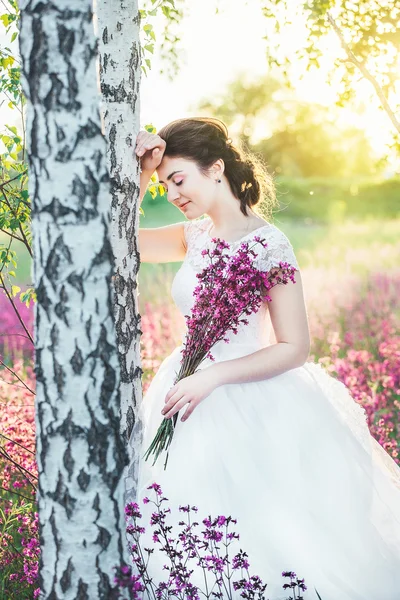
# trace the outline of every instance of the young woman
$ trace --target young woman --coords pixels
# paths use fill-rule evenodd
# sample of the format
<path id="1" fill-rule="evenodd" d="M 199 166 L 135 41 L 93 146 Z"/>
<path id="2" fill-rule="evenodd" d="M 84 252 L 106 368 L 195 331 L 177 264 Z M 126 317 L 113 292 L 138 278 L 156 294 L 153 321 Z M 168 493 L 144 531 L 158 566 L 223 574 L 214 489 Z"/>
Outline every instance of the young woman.
<path id="1" fill-rule="evenodd" d="M 319 364 L 308 362 L 310 336 L 299 267 L 289 240 L 280 229 L 257 213 L 261 199 L 270 213 L 275 201 L 273 185 L 268 175 L 255 160 L 239 151 L 230 141 L 223 122 L 209 118 L 192 118 L 175 120 L 155 134 L 140 131 L 135 152 L 141 161 L 141 198 L 155 169 L 169 201 L 182 211 L 187 220 L 170 226 L 139 230 L 140 255 L 143 262 L 184 261 L 172 283 L 172 297 L 185 316 L 193 305 L 193 288 L 199 283 L 195 276 L 208 262 L 201 250 L 212 247 L 214 237 L 227 241 L 230 254 L 235 252 L 243 241 L 251 241 L 256 234 L 267 240 L 268 246 L 257 251 L 257 267 L 267 272 L 283 260 L 296 267 L 295 282 L 276 286 L 269 292 L 272 302 L 265 302 L 236 335 L 229 335 L 230 343 L 219 342 L 211 349 L 216 362 L 206 359 L 196 373 L 172 385 L 180 364 L 180 345 L 162 363 L 140 407 L 140 418 L 131 437 L 132 448 L 141 440 L 141 453 L 131 465 L 132 485 L 146 524 L 145 547 L 159 547 L 151 541 L 150 515 L 154 509 L 151 504 L 141 504 L 151 482 L 159 483 L 172 509 L 170 521 L 174 526 L 182 519 L 179 505 L 198 506 L 198 517 L 229 515 L 237 519 L 236 531 L 240 534 L 240 547 L 248 553 L 251 574 L 258 574 L 268 586 L 264 597 L 274 600 L 287 598 L 281 571 L 294 571 L 308 585 L 303 598 L 317 600 L 316 589 L 323 600 L 395 600 L 400 598 L 400 468 L 369 433 L 364 409 L 354 401 L 345 385 L 326 373 Z M 165 471 L 163 454 L 152 467 L 153 460 L 142 459 L 163 418 L 168 419 L 180 411 Z M 167 579 L 165 556 L 156 550 L 150 558 L 150 572 L 156 582 Z M 204 589 L 203 571 L 192 561 L 193 583 Z M 271 325 L 277 342 L 269 343 Z"/>

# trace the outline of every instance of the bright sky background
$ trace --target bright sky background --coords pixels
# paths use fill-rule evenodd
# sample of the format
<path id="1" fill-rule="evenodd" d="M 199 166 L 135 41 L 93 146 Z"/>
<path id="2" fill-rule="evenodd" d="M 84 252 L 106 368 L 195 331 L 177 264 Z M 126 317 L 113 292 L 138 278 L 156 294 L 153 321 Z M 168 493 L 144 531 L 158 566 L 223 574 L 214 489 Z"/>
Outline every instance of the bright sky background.
<path id="1" fill-rule="evenodd" d="M 186 3 L 186 15 L 180 26 L 183 65 L 173 83 L 160 74 L 160 63 L 157 51 L 157 41 L 155 55 L 150 55 L 152 68 L 147 77 L 142 73 L 141 102 L 141 126 L 151 122 L 157 129 L 176 118 L 197 115 L 195 106 L 198 101 L 222 92 L 227 84 L 240 73 L 246 73 L 251 80 L 267 73 L 266 41 L 262 39 L 267 33 L 267 20 L 261 15 L 260 0 L 248 0 L 240 2 L 229 0 L 219 0 L 219 14 L 215 12 L 216 0 L 191 0 Z M 340 118 L 349 123 L 365 128 L 378 154 L 384 149 L 384 144 L 390 140 L 391 125 L 387 115 L 376 109 L 377 103 L 367 103 L 364 115 L 357 115 L 349 109 L 344 110 Z M 334 91 L 325 83 L 323 74 L 312 71 L 304 80 L 296 82 L 299 96 L 305 100 L 331 104 Z M 283 39 L 287 48 L 294 48 L 304 34 L 302 25 L 297 18 L 295 24 L 285 34 Z M 326 43 L 325 53 L 328 64 L 341 50 L 334 33 Z M 10 111 L 4 102 L 0 110 L 0 131 L 5 123 L 13 124 L 16 115 L 15 111 Z M 159 19 L 152 18 L 155 29 L 158 41 L 161 37 L 162 29 Z M 268 131 L 268 123 L 258 123 L 258 138 Z M 0 45 L 5 45 L 4 30 L 0 27 Z M 365 91 L 369 94 L 369 83 L 364 81 Z"/>
<path id="2" fill-rule="evenodd" d="M 266 72 L 267 64 L 265 57 L 265 43 L 261 40 L 266 31 L 260 8 L 252 1 L 246 6 L 243 2 L 233 3 L 222 2 L 223 6 L 219 14 L 215 14 L 215 0 L 193 0 L 188 3 L 189 8 L 180 28 L 182 40 L 180 45 L 183 49 L 182 58 L 184 62 L 177 77 L 172 83 L 165 78 L 160 80 L 158 56 L 150 57 L 152 61 L 152 71 L 142 77 L 141 118 L 142 123 L 153 122 L 157 128 L 174 119 L 192 115 L 196 112 L 189 108 L 203 97 L 211 98 L 214 93 L 222 92 L 228 83 L 238 73 L 247 71 L 253 78 Z M 161 29 L 155 20 L 156 35 L 160 37 Z"/>
<path id="3" fill-rule="evenodd" d="M 227 84 L 236 77 L 238 73 L 246 72 L 251 80 L 268 72 L 266 56 L 266 40 L 262 39 L 267 33 L 267 19 L 262 15 L 260 0 L 250 0 L 238 3 L 227 0 L 220 0 L 220 13 L 215 15 L 216 0 L 192 0 L 186 4 L 189 8 L 181 27 L 184 64 L 175 80 L 170 82 L 159 74 L 159 64 L 158 55 L 152 56 L 152 71 L 142 78 L 141 111 L 141 125 L 151 122 L 158 128 L 177 118 L 196 115 L 195 104 L 204 97 L 209 98 L 223 91 Z M 386 143 L 390 141 L 391 124 L 387 115 L 377 109 L 377 102 L 367 102 L 362 115 L 356 114 L 350 109 L 342 110 L 340 118 L 346 123 L 358 126 L 366 130 L 373 146 L 378 153 L 382 152 Z M 325 81 L 324 74 L 313 69 L 303 80 L 298 80 L 296 85 L 299 96 L 306 101 L 332 104 L 335 92 Z M 298 18 L 283 38 L 286 50 L 294 50 L 300 44 L 305 32 Z M 336 56 L 343 56 L 343 52 L 334 32 L 325 42 L 325 65 L 329 65 Z M 370 84 L 365 81 L 360 85 L 360 101 L 370 95 Z M 259 123 L 260 135 L 268 130 L 268 124 Z M 161 35 L 161 27 L 153 19 L 156 35 Z"/>

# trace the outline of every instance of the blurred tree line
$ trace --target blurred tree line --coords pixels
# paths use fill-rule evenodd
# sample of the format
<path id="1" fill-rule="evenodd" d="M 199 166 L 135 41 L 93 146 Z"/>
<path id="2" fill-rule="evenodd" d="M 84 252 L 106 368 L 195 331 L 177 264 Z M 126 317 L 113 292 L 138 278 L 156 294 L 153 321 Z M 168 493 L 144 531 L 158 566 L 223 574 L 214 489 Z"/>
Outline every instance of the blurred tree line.
<path id="1" fill-rule="evenodd" d="M 228 127 L 236 130 L 238 139 L 248 148 L 262 157 L 272 172 L 289 177 L 346 177 L 378 174 L 382 169 L 382 161 L 375 156 L 370 143 L 363 130 L 353 126 L 344 126 L 338 117 L 338 109 L 318 104 L 301 102 L 296 96 L 294 91 L 269 75 L 254 82 L 247 82 L 244 74 L 229 84 L 224 94 L 220 98 L 199 102 L 198 109 L 201 113 L 214 116 L 223 120 Z M 260 127 L 269 132 L 256 142 L 252 141 Z"/>

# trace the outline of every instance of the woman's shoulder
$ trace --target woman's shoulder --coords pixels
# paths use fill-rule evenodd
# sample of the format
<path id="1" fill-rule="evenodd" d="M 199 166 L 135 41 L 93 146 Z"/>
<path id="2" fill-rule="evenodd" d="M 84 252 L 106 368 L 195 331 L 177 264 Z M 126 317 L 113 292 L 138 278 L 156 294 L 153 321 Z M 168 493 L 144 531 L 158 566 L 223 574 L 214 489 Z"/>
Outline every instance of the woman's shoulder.
<path id="1" fill-rule="evenodd" d="M 184 222 L 184 230 L 187 246 L 193 238 L 197 238 L 199 234 L 206 232 L 211 223 L 211 219 L 212 218 L 208 217 L 195 218 L 197 219 L 188 220 Z"/>
<path id="2" fill-rule="evenodd" d="M 294 249 L 290 240 L 286 233 L 276 225 L 269 222 L 266 228 L 260 236 L 266 240 L 267 245 L 262 254 L 264 255 L 271 267 L 272 266 L 277 266 L 280 261 L 285 261 L 299 269 L 299 266 Z"/>

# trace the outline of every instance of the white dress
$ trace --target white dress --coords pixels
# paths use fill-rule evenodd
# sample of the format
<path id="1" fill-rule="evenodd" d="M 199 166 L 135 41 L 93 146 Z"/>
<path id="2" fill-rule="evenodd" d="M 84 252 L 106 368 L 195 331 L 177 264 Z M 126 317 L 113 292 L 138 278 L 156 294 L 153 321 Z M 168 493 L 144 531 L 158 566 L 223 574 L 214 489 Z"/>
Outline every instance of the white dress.
<path id="1" fill-rule="evenodd" d="M 317 600 L 316 589 L 323 600 L 400 600 L 400 468 L 368 431 L 366 412 L 351 396 L 346 386 L 330 375 L 319 364 L 308 362 L 302 366 L 262 381 L 219 386 L 199 404 L 186 422 L 177 421 L 166 470 L 163 452 L 154 466 L 143 458 L 162 420 L 161 410 L 180 365 L 180 345 L 162 362 L 139 408 L 140 417 L 133 430 L 130 442 L 132 447 L 141 442 L 142 452 L 134 454 L 126 481 L 127 499 L 138 501 L 143 517 L 147 546 L 158 548 L 151 540 L 150 514 L 154 509 L 152 504 L 143 505 L 142 498 L 153 494 L 146 489 L 153 482 L 160 484 L 172 510 L 169 523 L 176 526 L 183 516 L 178 510 L 179 504 L 198 506 L 197 521 L 209 516 L 230 515 L 238 520 L 234 529 L 241 536 L 235 551 L 241 548 L 249 554 L 250 574 L 257 574 L 267 585 L 265 599 L 284 600 L 294 593 L 281 587 L 290 580 L 282 578 L 282 571 L 292 571 L 305 580 L 304 600 Z M 171 294 L 182 315 L 188 314 L 193 304 L 193 289 L 198 283 L 196 276 L 209 259 L 201 254 L 202 249 L 213 245 L 209 231 L 212 219 L 206 218 L 185 222 L 187 254 L 173 281 Z M 219 342 L 211 349 L 215 360 L 222 361 L 243 356 L 269 345 L 271 327 L 267 303 L 263 303 L 259 311 L 249 316 L 249 325 L 242 324 L 237 335 L 229 335 L 231 343 Z M 268 248 L 256 247 L 258 268 L 267 271 L 284 260 L 299 269 L 292 246 L 283 232 L 273 224 L 267 224 L 229 245 L 232 252 L 255 235 L 267 239 Z M 167 572 L 161 568 L 168 561 L 157 549 L 150 559 L 149 572 L 156 582 L 167 579 Z M 203 588 L 203 572 L 191 558 L 192 582 Z M 200 368 L 213 364 L 207 358 Z"/>

